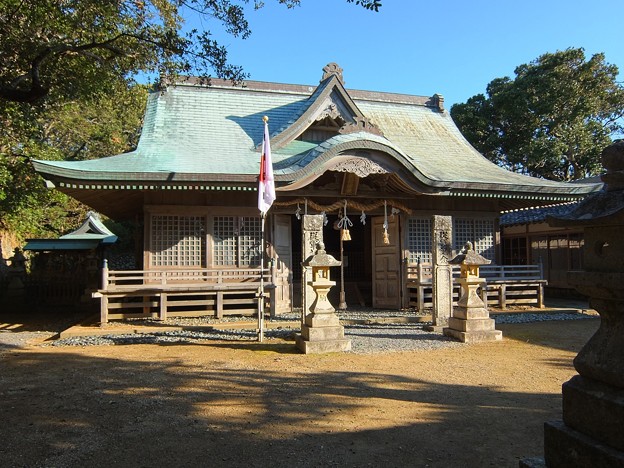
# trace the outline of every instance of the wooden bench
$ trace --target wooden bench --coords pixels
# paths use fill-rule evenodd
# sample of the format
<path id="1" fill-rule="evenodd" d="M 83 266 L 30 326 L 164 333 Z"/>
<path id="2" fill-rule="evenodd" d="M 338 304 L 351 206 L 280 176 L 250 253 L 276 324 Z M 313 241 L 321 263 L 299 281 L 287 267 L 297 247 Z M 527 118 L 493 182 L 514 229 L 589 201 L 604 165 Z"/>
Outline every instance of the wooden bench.
<path id="1" fill-rule="evenodd" d="M 540 308 L 544 308 L 543 297 L 543 290 L 547 282 L 543 277 L 541 265 L 485 265 L 480 268 L 480 275 L 485 281 L 481 289 L 481 297 L 488 306 L 496 306 L 503 309 L 510 305 L 530 305 Z M 407 288 L 410 306 L 421 310 L 432 307 L 432 264 L 409 264 L 407 268 Z M 453 302 L 455 305 L 461 293 L 458 281 L 460 271 L 458 265 L 453 265 Z"/>
<path id="2" fill-rule="evenodd" d="M 258 312 L 261 300 L 265 300 L 265 309 L 271 311 L 271 316 L 275 316 L 275 301 L 271 300 L 275 287 L 268 269 L 264 269 L 264 295 L 260 296 L 260 269 L 212 270 L 207 269 L 195 270 L 125 270 L 111 271 L 104 267 L 102 271 L 102 288 L 91 295 L 100 300 L 100 323 L 106 323 L 111 319 L 142 318 L 156 318 L 164 321 L 167 317 L 196 316 L 211 315 L 218 318 L 231 314 L 254 315 Z"/>

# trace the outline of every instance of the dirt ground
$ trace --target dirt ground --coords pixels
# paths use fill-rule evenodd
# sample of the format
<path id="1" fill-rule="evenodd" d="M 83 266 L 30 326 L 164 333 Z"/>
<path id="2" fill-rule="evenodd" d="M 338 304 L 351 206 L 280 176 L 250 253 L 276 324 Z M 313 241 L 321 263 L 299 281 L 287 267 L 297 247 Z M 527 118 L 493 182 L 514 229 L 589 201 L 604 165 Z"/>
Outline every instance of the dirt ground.
<path id="1" fill-rule="evenodd" d="M 575 374 L 572 359 L 598 326 L 599 319 L 499 325 L 504 334 L 504 341 L 437 350 L 368 355 L 341 354 L 300 355 L 290 341 L 241 342 L 77 347 L 52 347 L 33 344 L 4 348 L 0 358 L 0 466 L 39 467 L 183 466 L 273 467 L 381 466 L 385 467 L 517 467 L 520 458 L 543 455 L 543 423 L 561 416 L 561 384 Z"/>

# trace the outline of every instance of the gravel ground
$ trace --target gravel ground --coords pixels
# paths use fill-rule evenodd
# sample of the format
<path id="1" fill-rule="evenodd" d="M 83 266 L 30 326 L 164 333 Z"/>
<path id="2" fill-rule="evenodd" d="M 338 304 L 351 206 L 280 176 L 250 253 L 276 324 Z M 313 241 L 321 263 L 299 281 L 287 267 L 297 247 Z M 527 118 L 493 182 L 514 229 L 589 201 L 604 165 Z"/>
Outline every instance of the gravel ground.
<path id="1" fill-rule="evenodd" d="M 407 323 L 387 323 L 389 316 L 384 314 L 384 323 L 374 323 L 380 316 L 379 311 L 367 310 L 339 312 L 340 318 L 348 322 L 345 326 L 345 334 L 352 342 L 352 354 L 370 354 L 433 349 L 462 346 L 459 342 L 436 333 L 429 332 L 424 329 L 431 322 Z M 101 336 L 75 337 L 58 340 L 45 344 L 45 346 L 95 346 L 129 344 L 183 343 L 211 340 L 236 341 L 241 340 L 254 341 L 258 338 L 255 330 L 215 330 L 196 331 L 181 330 L 151 333 L 115 334 Z M 594 315 L 575 313 L 551 313 L 543 312 L 533 313 L 523 312 L 521 313 L 509 313 L 491 314 L 497 324 L 520 323 L 560 320 L 575 320 L 597 317 Z M 265 331 L 265 339 L 270 340 L 291 340 L 299 329 L 285 326 Z M 211 318 L 186 318 L 184 319 L 169 319 L 166 324 L 174 326 L 208 326 L 219 322 Z M 301 316 L 297 313 L 280 316 L 275 322 L 297 321 Z M 401 319 L 415 315 L 413 311 L 398 312 L 393 311 L 391 315 Z M 227 317 L 227 322 L 249 321 L 249 317 Z M 149 325 L 155 322 L 148 320 L 138 320 L 134 323 Z"/>

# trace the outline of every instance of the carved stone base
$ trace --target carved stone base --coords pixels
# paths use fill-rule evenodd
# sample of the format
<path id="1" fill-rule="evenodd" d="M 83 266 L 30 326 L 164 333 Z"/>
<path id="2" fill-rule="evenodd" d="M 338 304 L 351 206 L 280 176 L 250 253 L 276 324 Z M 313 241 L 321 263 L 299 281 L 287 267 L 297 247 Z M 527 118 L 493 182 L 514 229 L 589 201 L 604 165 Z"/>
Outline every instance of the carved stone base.
<path id="1" fill-rule="evenodd" d="M 549 468 L 593 467 L 612 468 L 624 468 L 624 452 L 619 451 L 567 426 L 562 421 L 546 422 L 544 428 L 544 456 L 546 464 Z"/>
<path id="2" fill-rule="evenodd" d="M 316 311 L 309 314 L 305 317 L 304 324 L 301 329 L 301 333 L 296 335 L 296 347 L 306 354 L 350 351 L 352 342 L 344 337 L 344 327 L 340 324 L 339 319 L 332 309 L 331 311 Z"/>
<path id="3" fill-rule="evenodd" d="M 491 341 L 498 341 L 502 340 L 502 331 L 498 330 L 472 331 L 462 331 L 449 328 L 445 328 L 443 332 L 445 336 L 451 337 L 465 343 L 473 343 Z"/>
<path id="4" fill-rule="evenodd" d="M 351 350 L 351 340 L 342 338 L 317 339 L 321 336 L 317 332 L 322 329 L 310 329 L 307 333 L 315 337 L 315 341 L 306 339 L 301 334 L 297 334 L 295 338 L 297 348 L 305 354 L 314 354 L 336 352 L 343 352 Z M 330 336 L 336 334 L 336 331 L 324 330 Z"/>
<path id="5" fill-rule="evenodd" d="M 300 334 L 302 338 L 308 341 L 319 341 L 340 340 L 344 340 L 344 328 L 341 326 L 315 327 L 309 327 L 304 325 L 301 330 Z"/>
<path id="6" fill-rule="evenodd" d="M 478 318 L 468 319 L 458 318 L 456 312 L 454 317 L 449 318 L 449 326 L 442 331 L 445 336 L 452 337 L 466 343 L 471 343 L 487 341 L 497 341 L 502 340 L 502 331 L 495 329 L 495 323 L 494 319 L 486 318 Z M 471 314 L 461 314 L 468 317 Z"/>
<path id="7" fill-rule="evenodd" d="M 545 423 L 544 444 L 544 461 L 549 468 L 588 467 L 624 467 L 624 390 L 601 382 L 576 375 L 563 385 L 563 420 Z M 527 459 L 520 462 L 520 467 L 536 467 L 544 465 L 532 464 L 535 459 Z"/>
<path id="8" fill-rule="evenodd" d="M 307 314 L 304 320 L 305 326 L 312 328 L 321 327 L 319 328 L 330 327 L 338 327 L 343 328 L 340 324 L 339 318 L 332 309 L 331 311 L 322 313 L 314 312 Z"/>
<path id="9" fill-rule="evenodd" d="M 563 421 L 568 426 L 608 445 L 624 454 L 624 390 L 613 386 L 577 375 L 562 385 L 563 415 Z"/>

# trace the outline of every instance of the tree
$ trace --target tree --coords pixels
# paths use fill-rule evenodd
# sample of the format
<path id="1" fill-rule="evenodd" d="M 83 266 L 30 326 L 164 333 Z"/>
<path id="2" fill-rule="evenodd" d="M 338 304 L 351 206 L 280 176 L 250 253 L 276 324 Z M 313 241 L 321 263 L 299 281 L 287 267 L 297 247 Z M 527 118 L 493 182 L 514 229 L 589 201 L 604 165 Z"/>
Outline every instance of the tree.
<path id="1" fill-rule="evenodd" d="M 260 0 L 4 0 L 0 4 L 0 166 L 0 229 L 11 229 L 20 237 L 57 234 L 66 230 L 82 215 L 85 208 L 56 191 L 46 191 L 41 180 L 32 169 L 29 159 L 83 159 L 105 156 L 131 150 L 136 143 L 147 90 L 133 82 L 137 74 L 156 74 L 166 80 L 181 74 L 193 74 L 207 81 L 213 73 L 218 77 L 238 81 L 247 77 L 242 68 L 228 62 L 226 48 L 219 44 L 210 30 L 187 29 L 183 18 L 193 16 L 201 19 L 202 24 L 221 25 L 225 32 L 246 39 L 251 31 L 245 15 L 247 8 L 263 8 Z M 377 12 L 382 4 L 376 0 L 345 0 Z M 274 0 L 290 8 L 297 6 L 301 0 Z"/>
<path id="2" fill-rule="evenodd" d="M 48 102 L 36 106 L 11 102 L 0 102 L 0 190 L 0 230 L 12 230 L 18 237 L 58 235 L 77 225 L 84 216 L 86 208 L 59 192 L 46 190 L 41 178 L 35 173 L 30 162 L 30 158 L 48 160 L 79 159 L 91 159 L 129 151 L 136 146 L 147 93 L 145 86 L 129 85 L 121 79 L 112 91 L 95 94 L 87 99 L 59 102 Z"/>
<path id="3" fill-rule="evenodd" d="M 514 80 L 508 77 L 494 79 L 487 85 L 487 95 L 480 94 L 469 98 L 467 102 L 452 106 L 451 115 L 464 135 L 473 146 L 493 162 L 514 171 L 555 180 L 573 180 L 597 174 L 600 170 L 600 151 L 612 141 L 610 137 L 623 132 L 624 100 L 624 88 L 617 82 L 618 68 L 605 62 L 604 54 L 596 54 L 586 61 L 584 49 L 572 49 L 544 54 L 531 63 L 517 66 Z"/>
<path id="4" fill-rule="evenodd" d="M 246 77 L 241 67 L 230 64 L 227 59 L 227 51 L 214 37 L 210 30 L 185 29 L 184 18 L 191 16 L 201 19 L 203 24 L 221 23 L 226 32 L 237 37 L 247 38 L 251 33 L 245 14 L 245 7 L 251 0 L 4 0 L 0 6 L 0 28 L 3 32 L 0 41 L 0 99 L 28 103 L 37 102 L 54 90 L 58 95 L 77 97 L 88 95 L 102 84 L 120 77 L 131 77 L 138 73 L 156 72 L 163 77 L 174 76 L 180 73 L 196 75 L 208 79 L 213 71 L 218 77 L 237 81 Z M 377 0 L 346 0 L 376 12 L 382 4 Z M 298 5 L 301 0 L 275 0 L 290 8 Z M 253 0 L 253 7 L 257 9 L 263 6 L 263 1 Z"/>

